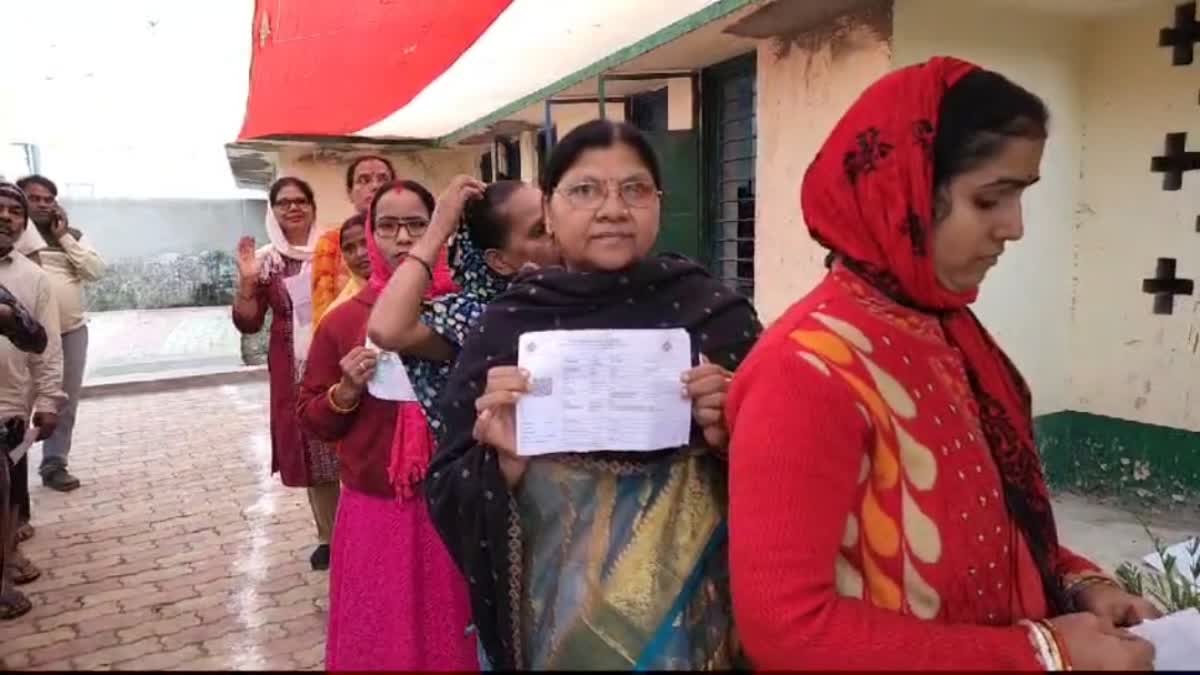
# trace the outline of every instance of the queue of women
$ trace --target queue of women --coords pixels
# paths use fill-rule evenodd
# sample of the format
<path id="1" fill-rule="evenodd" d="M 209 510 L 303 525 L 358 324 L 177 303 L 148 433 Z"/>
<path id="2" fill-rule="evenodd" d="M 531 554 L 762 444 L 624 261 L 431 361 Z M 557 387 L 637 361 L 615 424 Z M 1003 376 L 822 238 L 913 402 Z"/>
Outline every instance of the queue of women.
<path id="1" fill-rule="evenodd" d="M 1000 75 L 954 59 L 939 58 L 889 74 L 866 90 L 838 124 L 804 176 L 800 202 L 810 234 L 830 251 L 827 276 L 763 333 L 752 305 L 688 259 L 652 253 L 660 227 L 662 178 L 655 153 L 634 127 L 601 119 L 575 128 L 553 148 L 539 186 L 457 177 L 438 199 L 375 156 L 354 163 L 346 183 L 360 213 L 324 241 L 341 250 L 334 272 L 316 272 L 316 206 L 311 188 L 297 178 L 282 178 L 270 189 L 269 245 L 241 244 L 235 322 L 244 333 L 260 330 L 268 307 L 273 313 L 269 354 L 273 464 L 286 486 L 307 487 L 318 532 L 313 567 L 331 566 L 328 669 L 703 669 L 754 668 L 1150 669 L 1154 648 L 1126 630 L 1158 612 L 1060 543 L 1033 436 L 1029 393 L 1020 374 L 969 308 L 989 270 L 1023 233 L 1021 196 L 1037 182 L 1050 116 L 1040 99 Z M 686 446 L 653 452 L 562 453 L 528 458 L 517 453 L 514 408 L 532 387 L 515 354 L 521 334 L 544 330 L 685 328 L 697 354 L 694 368 L 680 374 L 680 395 L 690 400 L 694 430 Z M 400 367 L 411 392 L 376 384 Z"/>

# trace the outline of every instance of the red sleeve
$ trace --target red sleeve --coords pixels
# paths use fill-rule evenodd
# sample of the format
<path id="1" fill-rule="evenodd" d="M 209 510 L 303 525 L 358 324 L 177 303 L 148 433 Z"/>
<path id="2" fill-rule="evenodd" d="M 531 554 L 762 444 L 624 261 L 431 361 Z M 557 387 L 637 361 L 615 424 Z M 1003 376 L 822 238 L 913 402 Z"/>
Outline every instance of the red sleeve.
<path id="1" fill-rule="evenodd" d="M 999 627 L 927 622 L 839 596 L 835 589 L 835 563 L 847 514 L 851 511 L 868 431 L 848 389 L 827 378 L 786 348 L 762 353 L 735 377 L 728 410 L 731 429 L 730 550 L 735 622 L 753 667 L 766 670 L 833 669 L 864 670 L 903 668 L 921 670 L 1042 670 L 1024 626 Z"/>
<path id="2" fill-rule="evenodd" d="M 256 334 L 262 329 L 268 308 L 267 295 L 268 286 L 260 283 L 255 286 L 255 294 L 257 310 L 255 315 L 247 316 L 239 313 L 237 309 L 236 300 L 232 310 L 232 319 L 237 330 L 243 334 L 248 335 Z"/>
<path id="3" fill-rule="evenodd" d="M 1058 560 L 1058 572 L 1060 576 L 1084 574 L 1089 573 L 1100 573 L 1101 569 L 1093 562 L 1075 553 L 1064 546 L 1060 546 Z"/>
<path id="4" fill-rule="evenodd" d="M 329 315 L 318 327 L 310 347 L 298 398 L 299 420 L 304 430 L 324 441 L 335 442 L 343 439 L 350 429 L 356 417 L 357 409 L 350 413 L 338 413 L 332 407 L 328 395 L 329 389 L 340 381 L 342 376 L 340 362 L 344 355 L 336 339 L 336 315 Z"/>

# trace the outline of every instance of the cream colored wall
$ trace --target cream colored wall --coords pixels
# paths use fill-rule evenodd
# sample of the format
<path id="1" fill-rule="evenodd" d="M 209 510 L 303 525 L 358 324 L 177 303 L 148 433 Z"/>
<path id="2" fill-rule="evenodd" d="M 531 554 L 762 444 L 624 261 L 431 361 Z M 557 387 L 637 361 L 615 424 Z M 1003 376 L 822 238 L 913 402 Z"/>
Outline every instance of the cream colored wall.
<path id="1" fill-rule="evenodd" d="M 1023 241 L 1010 246 L 999 266 L 989 275 L 975 308 L 986 325 L 1029 380 L 1034 394 L 1035 413 L 1040 414 L 1071 408 L 1073 402 L 1071 356 L 1073 282 L 1077 233 L 1081 226 L 1080 208 L 1082 203 L 1080 175 L 1084 107 L 1083 90 L 1085 23 L 1077 18 L 1052 16 L 1012 7 L 997 8 L 986 3 L 937 0 L 898 0 L 894 8 L 893 41 L 895 67 L 902 67 L 939 55 L 956 55 L 1003 74 L 1042 97 L 1052 112 L 1051 134 L 1043 161 L 1041 183 L 1028 191 L 1025 200 L 1025 235 Z M 1150 160 L 1133 157 L 1129 160 L 1140 167 Z M 1145 48 L 1146 39 L 1126 38 Z"/>
<path id="2" fill-rule="evenodd" d="M 808 236 L 800 209 L 799 190 L 806 169 L 837 121 L 865 87 L 890 69 L 890 51 L 886 40 L 865 27 L 852 31 L 836 49 L 827 41 L 815 50 L 794 45 L 784 52 L 774 40 L 760 43 L 757 56 L 757 162 L 755 268 L 756 304 L 765 322 L 771 322 L 823 278 L 825 251 Z"/>
<path id="3" fill-rule="evenodd" d="M 1183 189 L 1177 192 L 1162 191 L 1162 176 L 1149 171 L 1151 157 L 1162 154 L 1166 132 L 1187 132 L 1189 150 L 1200 150 L 1200 107 L 1197 103 L 1200 67 L 1171 67 L 1170 50 L 1156 47 L 1157 30 L 1171 23 L 1175 1 L 1155 1 L 1143 9 L 1099 22 L 1086 33 L 1087 61 L 1083 79 L 1086 108 L 1083 160 L 1083 222 L 1078 234 L 1078 258 L 1076 266 L 1075 327 L 1072 343 L 1074 380 L 1073 409 L 1179 428 L 1200 430 L 1200 296 L 1177 299 L 1173 315 L 1152 315 L 1152 297 L 1141 292 L 1141 279 L 1153 276 L 1157 257 L 1176 257 L 1180 276 L 1200 280 L 1200 235 L 1195 231 L 1200 208 L 1200 172 L 1185 174 Z"/>
<path id="4" fill-rule="evenodd" d="M 594 103 L 556 104 L 552 107 L 552 115 L 559 140 L 576 127 L 599 117 L 599 103 Z M 616 120 L 624 120 L 624 103 L 606 103 L 605 112 L 607 119 Z"/>
<path id="5" fill-rule="evenodd" d="M 285 149 L 281 150 L 277 176 L 295 175 L 305 180 L 313 187 L 318 207 L 318 224 L 323 228 L 336 226 L 354 213 L 348 198 L 345 183 L 345 171 L 351 158 L 333 159 L 314 155 L 312 150 Z M 437 195 L 454 176 L 462 173 L 478 176 L 478 164 L 482 149 L 427 150 L 404 152 L 365 152 L 361 154 L 381 154 L 391 161 L 399 177 L 419 181 Z"/>
<path id="6" fill-rule="evenodd" d="M 673 78 L 667 82 L 668 96 L 668 130 L 672 131 L 681 130 L 689 130 L 693 128 L 694 120 L 693 84 L 691 78 Z"/>

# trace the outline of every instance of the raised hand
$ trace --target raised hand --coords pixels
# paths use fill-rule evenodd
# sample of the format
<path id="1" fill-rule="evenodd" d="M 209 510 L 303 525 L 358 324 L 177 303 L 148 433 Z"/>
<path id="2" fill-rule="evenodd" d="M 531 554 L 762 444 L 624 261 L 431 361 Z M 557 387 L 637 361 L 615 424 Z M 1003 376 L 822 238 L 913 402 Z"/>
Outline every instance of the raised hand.
<path id="1" fill-rule="evenodd" d="M 440 195 L 432 220 L 430 231 L 444 239 L 449 237 L 456 231 L 461 220 L 467 202 L 474 199 L 481 199 L 487 186 L 477 179 L 466 175 L 457 175 Z"/>
<path id="2" fill-rule="evenodd" d="M 240 281 L 244 284 L 258 281 L 260 270 L 260 263 L 256 255 L 256 243 L 253 237 L 248 236 L 240 238 L 237 249 L 237 264 Z"/>

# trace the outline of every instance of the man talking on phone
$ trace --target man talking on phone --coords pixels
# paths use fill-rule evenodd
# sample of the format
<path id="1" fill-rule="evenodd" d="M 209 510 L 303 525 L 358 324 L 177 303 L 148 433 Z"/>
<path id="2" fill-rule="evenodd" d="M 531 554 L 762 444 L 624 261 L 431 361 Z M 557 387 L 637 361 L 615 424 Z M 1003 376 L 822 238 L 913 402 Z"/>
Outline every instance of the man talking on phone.
<path id="1" fill-rule="evenodd" d="M 69 399 L 59 413 L 58 425 L 53 434 L 43 443 L 43 456 L 39 471 L 44 485 L 60 492 L 68 492 L 80 487 L 80 481 L 68 472 L 67 467 L 87 356 L 88 332 L 83 299 L 83 284 L 98 280 L 105 270 L 105 264 L 98 254 L 83 241 L 83 233 L 71 225 L 67 213 L 57 201 L 58 189 L 55 183 L 46 177 L 34 174 L 21 179 L 17 183 L 27 196 L 30 210 L 30 218 L 47 245 L 38 254 L 38 260 L 50 277 L 59 309 L 63 364 L 63 386 Z"/>

